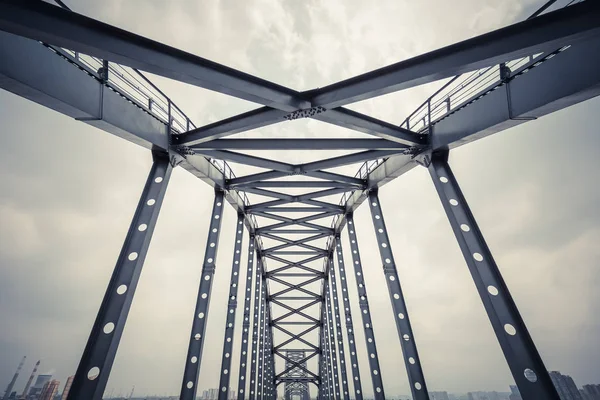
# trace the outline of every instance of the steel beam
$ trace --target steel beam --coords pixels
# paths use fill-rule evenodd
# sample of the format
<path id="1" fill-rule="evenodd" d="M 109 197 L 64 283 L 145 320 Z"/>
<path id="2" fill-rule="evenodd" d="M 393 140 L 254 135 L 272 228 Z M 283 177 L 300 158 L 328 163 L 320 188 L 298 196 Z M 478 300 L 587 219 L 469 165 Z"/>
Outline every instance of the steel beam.
<path id="1" fill-rule="evenodd" d="M 340 366 L 343 400 L 350 400 L 350 393 L 348 385 L 348 379 L 345 358 L 345 353 L 339 308 L 337 286 L 333 256 L 333 252 L 330 253 L 328 261 L 329 265 L 329 278 L 331 293 L 331 304 L 330 309 L 332 310 L 334 318 L 333 320 L 331 329 L 335 331 L 335 340 L 338 349 L 340 362 Z"/>
<path id="2" fill-rule="evenodd" d="M 273 124 L 283 121 L 288 112 L 268 107 L 261 107 L 205 126 L 194 129 L 178 136 L 175 140 L 176 144 L 181 144 L 195 148 L 212 148 L 210 147 L 204 147 L 201 145 L 212 143 L 218 138 L 227 136 Z M 218 147 L 213 148 L 218 150 Z M 220 140 L 218 142 L 225 142 Z"/>
<path id="3" fill-rule="evenodd" d="M 362 149 L 371 150 L 387 150 L 406 149 L 406 145 L 388 140 L 382 139 L 314 139 L 222 139 L 212 140 L 189 146 L 194 150 L 198 149 L 217 150 L 358 150 Z"/>
<path id="4" fill-rule="evenodd" d="M 384 275 L 388 286 L 388 290 L 394 313 L 393 317 L 396 323 L 398 335 L 401 346 L 409 383 L 414 400 L 429 400 L 429 396 L 417 349 L 417 348 L 401 286 L 396 266 L 391 248 L 391 245 L 384 220 L 382 208 L 376 191 L 369 192 L 369 203 L 380 256 L 382 261 Z"/>
<path id="5" fill-rule="evenodd" d="M 477 289 L 516 384 L 523 399 L 539 399 L 558 400 L 559 397 L 548 373 L 505 282 L 499 270 L 453 173 L 448 163 L 448 152 L 434 154 L 429 163 L 428 168 L 434 184 Z"/>
<path id="6" fill-rule="evenodd" d="M 125 240 L 82 356 L 69 395 L 68 400 L 88 399 L 93 400 L 101 400 L 106 386 L 128 315 L 163 200 L 172 171 L 172 167 L 167 156 L 160 154 L 153 154 L 154 161 L 148 176 Z"/>
<path id="7" fill-rule="evenodd" d="M 311 107 L 310 102 L 299 99 L 299 93 L 281 86 L 149 39 L 67 10 L 37 0 L 5 0 L 0 3 L 0 29 L 26 37 L 62 47 L 141 70 L 246 100 L 288 111 Z"/>
<path id="8" fill-rule="evenodd" d="M 409 130 L 390 123 L 388 123 L 343 107 L 338 107 L 312 117 L 315 119 L 349 129 L 376 136 L 407 147 L 417 145 L 422 145 L 426 144 L 425 137 Z"/>
<path id="9" fill-rule="evenodd" d="M 259 253 L 260 248 L 257 247 L 257 263 L 254 292 L 253 291 L 254 298 L 253 302 L 254 308 L 253 323 L 251 363 L 250 384 L 250 389 L 249 400 L 254 400 L 256 395 L 257 371 L 258 352 L 259 344 L 258 346 L 259 334 L 259 324 L 260 308 L 262 293 L 261 287 L 262 283 L 262 254 Z"/>
<path id="10" fill-rule="evenodd" d="M 334 328 L 332 315 L 331 296 L 331 282 L 328 275 L 325 281 L 326 289 L 324 294 L 325 298 L 326 312 L 326 328 L 331 355 L 331 364 L 333 372 L 333 382 L 332 387 L 335 400 L 341 400 L 339 381 L 339 373 L 338 360 L 337 360 L 339 352 L 335 338 Z M 328 270 L 331 267 L 331 263 L 329 259 L 326 261 Z"/>
<path id="11" fill-rule="evenodd" d="M 244 219 L 244 214 L 238 214 L 234 246 L 232 269 L 230 280 L 229 299 L 227 308 L 225 329 L 220 376 L 218 400 L 228 400 L 231 364 L 231 357 L 233 353 L 233 345 L 235 322 L 235 317 L 237 306 L 237 297 L 242 243 L 244 227 L 243 223 Z M 248 258 L 250 265 L 253 255 L 253 244 L 251 240 L 249 244 Z"/>
<path id="12" fill-rule="evenodd" d="M 385 396 L 377 350 L 372 323 L 370 310 L 360 255 L 356 233 L 352 213 L 346 216 L 348 224 L 347 230 L 352 254 L 355 277 L 359 299 L 359 305 L 361 312 L 362 319 L 370 368 L 370 373 L 373 386 L 374 396 L 375 400 L 385 400 Z"/>
<path id="13" fill-rule="evenodd" d="M 216 191 L 211 215 L 211 219 L 200 282 L 196 305 L 192 323 L 192 327 L 184 370 L 184 374 L 180 396 L 180 400 L 195 400 L 196 396 L 198 379 L 202 357 L 202 352 L 205 339 L 205 334 L 207 322 L 212 285 L 216 264 L 216 258 L 221 228 L 224 194 L 220 191 Z"/>
<path id="14" fill-rule="evenodd" d="M 261 299 L 259 317 L 259 335 L 258 339 L 259 343 L 258 350 L 258 366 L 257 389 L 257 396 L 258 400 L 263 399 L 264 383 L 265 339 L 266 299 L 266 279 L 262 275 L 262 270 L 261 272 L 261 278 L 262 282 L 261 291 Z"/>
<path id="15" fill-rule="evenodd" d="M 238 381 L 238 400 L 245 400 L 246 396 L 246 385 L 248 354 L 248 345 L 250 324 L 250 320 L 252 293 L 252 284 L 254 265 L 255 236 L 251 235 L 249 240 L 248 253 L 247 269 L 245 289 L 244 311 L 243 315 L 240 362 Z"/>
<path id="16" fill-rule="evenodd" d="M 585 1 L 579 4 L 574 5 L 467 40 L 355 77 L 313 91 L 314 97 L 310 100 L 313 106 L 332 108 L 420 85 L 508 61 L 545 51 L 556 49 L 599 34 L 600 3 L 593 1 Z"/>
<path id="17" fill-rule="evenodd" d="M 363 400 L 362 382 L 361 381 L 354 332 L 352 316 L 349 299 L 344 260 L 340 235 L 336 234 L 336 246 L 337 262 L 340 274 L 339 276 L 342 289 L 342 295 L 344 310 L 346 330 L 349 344 L 350 356 L 352 367 L 352 371 L 354 392 L 353 393 L 356 400 Z"/>

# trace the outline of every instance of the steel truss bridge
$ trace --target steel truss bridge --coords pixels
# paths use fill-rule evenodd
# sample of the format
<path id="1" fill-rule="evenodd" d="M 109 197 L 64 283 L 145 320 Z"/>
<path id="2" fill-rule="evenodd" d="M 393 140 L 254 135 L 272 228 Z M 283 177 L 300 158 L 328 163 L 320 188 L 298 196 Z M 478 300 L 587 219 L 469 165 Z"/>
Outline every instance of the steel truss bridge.
<path id="1" fill-rule="evenodd" d="M 551 0 L 528 20 L 328 86 L 301 93 L 72 12 L 60 1 L 61 7 L 34 0 L 0 0 L 0 85 L 4 89 L 151 150 L 154 161 L 83 354 L 69 396 L 69 400 L 95 400 L 102 399 L 172 170 L 180 166 L 215 188 L 215 195 L 197 300 L 184 367 L 180 399 L 191 400 L 196 396 L 223 211 L 226 200 L 238 213 L 221 368 L 219 399 L 226 399 L 232 368 L 239 368 L 238 399 L 276 399 L 278 385 L 285 384 L 289 395 L 308 397 L 308 386 L 315 385 L 320 399 L 363 399 L 363 385 L 371 387 L 376 399 L 386 399 L 378 355 L 353 213 L 366 200 L 370 209 L 386 281 L 413 399 L 429 399 L 428 391 L 378 196 L 381 187 L 418 165 L 428 169 L 511 372 L 524 399 L 559 399 L 552 382 L 447 161 L 451 149 L 599 95 L 600 91 L 600 1 L 574 1 L 560 7 Z M 261 107 L 205 126 L 196 126 L 179 107 L 140 71 L 148 72 L 256 103 Z M 443 79 L 450 80 L 398 126 L 351 110 L 345 105 Z M 368 139 L 328 139 L 302 138 L 224 139 L 230 135 L 301 118 L 311 118 L 374 136 Z M 256 150 L 310 150 L 315 149 L 354 151 L 344 155 L 302 164 L 292 164 L 254 156 L 244 152 Z M 346 274 L 355 274 L 361 318 L 351 316 Z M 261 168 L 262 172 L 236 177 L 227 161 Z M 359 371 L 356 347 L 367 346 L 369 370 Z M 330 169 L 363 163 L 355 177 L 334 173 Z M 235 326 L 239 286 L 243 283 L 243 324 Z M 247 281 L 239 283 L 241 252 L 248 252 Z M 349 235 L 351 257 L 343 257 L 340 235 Z M 365 343 L 355 343 L 354 329 L 364 329 Z M 233 351 L 241 351 L 241 365 L 231 365 Z M 272 200 L 251 203 L 248 195 L 266 196 Z M 242 342 L 234 347 L 234 330 L 242 331 Z M 241 248 L 245 230 L 250 235 L 247 248 Z M 288 339 L 276 341 L 275 330 Z"/>

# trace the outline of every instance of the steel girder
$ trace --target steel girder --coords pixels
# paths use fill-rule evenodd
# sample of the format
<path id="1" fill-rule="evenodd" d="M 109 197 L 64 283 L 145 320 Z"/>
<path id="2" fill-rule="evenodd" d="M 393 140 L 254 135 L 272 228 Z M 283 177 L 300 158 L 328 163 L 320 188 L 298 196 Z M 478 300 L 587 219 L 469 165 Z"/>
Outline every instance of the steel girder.
<path id="1" fill-rule="evenodd" d="M 448 163 L 448 151 L 434 154 L 426 163 L 435 187 L 466 262 L 506 360 L 523 399 L 543 399 L 558 400 L 559 397 L 545 366 L 508 289 L 453 173 Z"/>
<path id="2" fill-rule="evenodd" d="M 167 158 L 157 153 L 149 174 L 110 281 L 95 321 L 76 373 L 69 395 L 69 399 L 80 399 L 101 400 L 103 395 L 128 315 L 163 200 L 172 171 L 172 167 Z"/>
<path id="3" fill-rule="evenodd" d="M 346 278 L 345 266 L 341 241 L 338 233 L 336 236 L 336 245 L 335 252 L 337 256 L 337 262 L 342 290 L 342 294 L 346 329 L 349 345 L 351 366 L 353 380 L 352 380 L 354 389 L 353 392 L 355 400 L 363 400 L 363 393 L 361 379 L 354 333 L 354 328 L 348 292 L 348 286 Z"/>
<path id="4" fill-rule="evenodd" d="M 385 244 L 389 243 L 375 189 L 408 170 L 418 162 L 428 166 L 513 375 L 525 398 L 556 398 L 547 378 L 543 364 L 444 158 L 428 158 L 432 147 L 453 147 L 482 136 L 481 131 L 496 129 L 506 121 L 525 121 L 521 114 L 533 109 L 543 114 L 598 94 L 593 88 L 600 80 L 594 63 L 584 63 L 580 76 L 541 99 L 519 102 L 514 93 L 541 83 L 553 72 L 548 60 L 571 45 L 573 58 L 560 58 L 564 65 L 598 47 L 600 5 L 590 1 L 504 28 L 391 66 L 313 91 L 297 92 L 99 22 L 37 1 L 1 0 L 0 5 L 0 29 L 101 58 L 104 66 L 113 61 L 264 105 L 260 108 L 200 128 L 190 128 L 179 134 L 172 130 L 170 101 L 166 126 L 155 124 L 150 135 L 119 119 L 102 100 L 99 118 L 88 117 L 95 112 L 88 106 L 82 119 L 147 147 L 164 151 L 160 159 L 165 168 L 163 189 L 173 166 L 180 165 L 217 188 L 211 226 L 180 398 L 192 399 L 196 391 L 223 201 L 224 197 L 236 207 L 254 238 L 258 274 L 255 284 L 250 398 L 274 397 L 276 384 L 289 381 L 291 370 L 303 370 L 302 382 L 317 384 L 320 397 L 340 398 L 336 359 L 341 327 L 333 323 L 330 312 L 338 309 L 333 287 L 332 250 L 337 252 L 342 290 L 347 289 L 339 235 L 347 221 L 375 397 L 385 398 L 352 216 L 352 211 L 369 195 L 376 230 Z M 483 97 L 485 102 L 503 95 L 509 105 L 508 113 L 464 127 L 464 106 L 433 120 L 430 108 L 426 128 L 416 131 L 404 128 L 343 108 L 347 104 L 464 72 L 501 63 L 542 52 L 544 58 L 511 72 L 486 92 L 473 95 L 467 106 Z M 98 399 L 102 395 L 162 198 L 164 188 L 144 234 L 135 233 L 141 201 L 84 354 L 69 399 Z M 326 139 L 314 141 L 288 139 L 244 140 L 219 138 L 270 124 L 308 117 L 370 134 L 380 139 L 350 141 Z M 428 398 L 425 384 L 390 248 L 379 246 L 411 383 L 414 398 Z M 258 157 L 230 150 L 283 149 L 316 149 L 366 150 L 361 152 L 298 165 Z M 11 69 L 8 89 L 65 113 L 75 115 L 81 112 L 73 98 L 49 101 L 50 93 L 60 95 L 61 87 L 44 87 L 45 94 L 33 96 L 22 87 L 34 85 L 25 75 L 17 84 L 15 68 Z M 362 398 L 347 292 L 343 294 L 347 329 L 350 345 L 355 397 Z M 214 159 L 232 161 L 268 170 L 239 178 L 214 166 Z M 369 169 L 355 177 L 332 173 L 328 169 L 376 159 L 378 168 Z M 123 277 L 123 257 L 139 240 L 142 246 L 131 278 Z M 224 343 L 221 387 L 226 388 L 231 333 L 228 322 Z M 115 306 L 118 311 L 118 323 L 104 337 L 98 330 Z M 291 344 L 305 346 L 303 362 L 293 361 L 286 355 Z M 296 196 L 268 189 L 314 188 L 325 189 Z M 102 93 L 111 84 L 93 71 L 85 72 L 100 82 L 89 87 Z M 112 293 L 116 280 L 130 279 L 128 290 L 119 298 Z M 273 197 L 272 201 L 250 205 L 244 193 Z M 243 332 L 249 337 L 250 297 L 247 292 Z M 342 194 L 346 195 L 340 205 L 315 199 Z M 285 359 L 286 367 L 282 373 L 275 374 L 274 356 Z M 319 374 L 310 371 L 306 362 L 319 355 Z M 290 337 L 279 344 L 274 343 L 273 329 Z M 301 175 L 314 180 L 278 181 L 291 175 Z M 236 291 L 231 291 L 228 312 L 235 312 Z M 236 245 L 232 275 L 233 285 L 240 248 Z M 256 217 L 275 220 L 274 224 L 257 226 Z M 321 327 L 318 346 L 308 336 Z M 104 348 L 109 349 L 102 359 L 95 360 L 94 354 Z M 535 67 L 540 73 L 513 80 Z M 459 223 L 464 220 L 475 236 L 469 236 Z M 323 271 L 307 264 L 325 260 Z M 282 243 L 265 249 L 262 239 Z M 283 315 L 274 318 L 274 305 L 285 310 Z M 57 54 L 77 66 L 77 61 L 54 49 Z M 320 317 L 311 315 L 311 310 L 321 303 Z M 284 326 L 309 327 L 296 333 Z M 98 375 L 90 375 L 92 363 L 101 370 Z M 283 265 L 267 270 L 267 261 Z M 285 288 L 270 291 L 268 282 Z M 325 245 L 308 244 L 329 237 Z M 322 225 L 316 221 L 333 219 L 332 224 Z M 7 37 L 28 47 L 32 43 Z M 321 292 L 310 287 L 321 282 Z M 289 213 L 309 214 L 293 218 Z M 246 367 L 243 357 L 239 371 Z"/>
<path id="5" fill-rule="evenodd" d="M 180 397 L 181 400 L 194 400 L 196 397 L 198 379 L 202 357 L 202 351 L 206 335 L 205 334 L 207 324 L 210 298 L 212 290 L 212 284 L 216 266 L 216 259 L 221 229 L 221 224 L 224 206 L 223 202 L 224 198 L 223 192 L 216 191 L 212 211 L 210 216 L 211 220 L 209 227 L 208 235 L 196 305 L 192 322 L 192 329 L 189 340 L 189 345 L 185 364 L 184 373 Z"/>
<path id="6" fill-rule="evenodd" d="M 254 267 L 254 251 L 258 246 L 255 247 L 255 236 L 251 234 L 249 242 L 247 268 L 245 289 L 244 291 L 245 295 L 243 317 L 242 323 L 243 327 L 242 332 L 240 356 L 240 364 L 238 378 L 238 400 L 244 400 L 246 397 L 247 379 L 248 347 L 249 349 L 248 342 L 250 337 L 249 332 L 251 328 L 250 322 L 252 294 L 252 283 Z M 258 268 L 256 268 L 256 281 L 258 281 Z"/>
<path id="7" fill-rule="evenodd" d="M 335 336 L 334 340 L 337 342 L 337 346 L 339 353 L 341 378 L 342 384 L 342 394 L 341 398 L 345 400 L 350 400 L 350 393 L 348 383 L 348 379 L 345 358 L 345 353 L 339 308 L 338 294 L 334 262 L 333 257 L 334 252 L 330 253 L 328 261 L 329 264 L 328 269 L 329 275 L 328 280 L 331 290 L 331 299 L 327 298 L 326 300 L 331 302 L 330 304 L 330 308 L 333 312 L 334 318 L 331 329 L 334 330 L 333 324 L 335 327 Z"/>
<path id="8" fill-rule="evenodd" d="M 244 218 L 244 214 L 238 214 L 237 224 L 234 242 L 234 252 L 230 283 L 225 331 L 220 374 L 220 382 L 218 388 L 219 392 L 218 397 L 219 400 L 228 400 L 231 365 L 231 357 L 233 353 L 233 343 L 235 328 L 235 318 L 237 306 L 237 299 L 239 276 L 244 227 L 243 222 Z M 248 253 L 248 263 L 251 270 L 254 246 L 252 238 L 249 242 Z M 253 275 L 249 274 L 250 278 Z"/>

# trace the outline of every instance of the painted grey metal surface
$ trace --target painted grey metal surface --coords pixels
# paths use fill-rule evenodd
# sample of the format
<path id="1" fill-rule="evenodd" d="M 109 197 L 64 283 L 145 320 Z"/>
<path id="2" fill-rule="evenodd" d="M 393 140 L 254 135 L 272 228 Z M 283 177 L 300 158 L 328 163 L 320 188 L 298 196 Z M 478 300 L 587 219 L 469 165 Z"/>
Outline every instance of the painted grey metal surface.
<path id="1" fill-rule="evenodd" d="M 216 265 L 216 260 L 217 252 L 221 230 L 221 226 L 224 204 L 224 193 L 216 190 L 211 214 L 207 241 L 203 263 L 196 305 L 192 322 L 192 328 L 189 340 L 189 344 L 185 363 L 183 381 L 180 396 L 180 400 L 194 400 L 196 397 L 198 378 L 202 359 L 202 352 L 204 344 L 212 286 Z"/>
<path id="2" fill-rule="evenodd" d="M 258 361 L 259 337 L 259 322 L 260 308 L 262 293 L 261 287 L 262 285 L 262 256 L 258 247 L 256 250 L 257 254 L 257 263 L 255 281 L 255 285 L 253 293 L 253 304 L 254 310 L 252 326 L 252 340 L 251 365 L 249 395 L 249 399 L 252 400 L 256 399 L 257 374 L 258 370 L 257 365 Z"/>
<path id="3" fill-rule="evenodd" d="M 374 333 L 367 293 L 357 237 L 355 230 L 353 215 L 349 214 L 347 218 L 348 223 L 347 228 L 349 241 L 352 254 L 352 264 L 356 282 L 363 327 L 370 370 L 370 374 L 373 387 L 374 398 L 377 400 L 385 400 L 385 394 L 384 387 L 380 371 L 380 366 L 376 343 Z"/>
<path id="4" fill-rule="evenodd" d="M 230 383 L 231 361 L 233 354 L 233 343 L 235 328 L 235 318 L 237 307 L 237 299 L 239 276 L 244 228 L 243 222 L 244 220 L 244 214 L 238 214 L 235 232 L 233 260 L 230 282 L 224 339 L 222 357 L 220 375 L 220 382 L 218 388 L 219 392 L 218 397 L 219 400 L 228 400 Z M 253 257 L 253 245 L 250 241 L 249 248 L 248 257 L 250 264 Z"/>
<path id="5" fill-rule="evenodd" d="M 338 363 L 338 353 L 337 344 L 335 338 L 331 306 L 331 286 L 330 282 L 327 278 L 325 282 L 327 286 L 324 294 L 325 296 L 325 301 L 326 321 L 324 321 L 326 328 L 327 342 L 329 349 L 330 364 L 332 371 L 332 381 L 330 384 L 334 400 L 340 400 L 339 372 Z M 330 263 L 328 260 L 329 266 L 325 268 L 329 269 Z"/>
<path id="6" fill-rule="evenodd" d="M 339 352 L 340 376 L 342 385 L 340 398 L 346 400 L 350 400 L 350 393 L 348 383 L 348 378 L 346 364 L 346 355 L 344 345 L 339 307 L 338 295 L 333 253 L 338 249 L 335 246 L 333 252 L 329 255 L 328 264 L 329 280 L 331 291 L 331 308 L 333 315 L 332 331 L 335 326 L 335 337 L 334 339 L 337 344 L 338 354 Z"/>
<path id="7" fill-rule="evenodd" d="M 68 400 L 78 400 L 82 399 L 101 400 L 106 386 L 128 315 L 163 200 L 172 171 L 167 155 L 155 153 L 153 163 L 114 270 L 78 367 L 68 396 Z"/>
<path id="8" fill-rule="evenodd" d="M 506 360 L 523 399 L 541 399 L 558 400 L 559 397 L 541 358 L 512 297 L 506 285 L 464 196 L 448 163 L 448 152 L 435 154 L 428 162 L 428 169 L 453 231 L 457 240 Z"/>
<path id="9" fill-rule="evenodd" d="M 233 205 L 254 238 L 257 266 L 257 282 L 247 281 L 243 338 L 249 337 L 250 295 L 254 298 L 254 311 L 250 378 L 245 377 L 245 360 L 240 361 L 239 388 L 244 379 L 251 379 L 250 398 L 274 398 L 276 385 L 300 382 L 290 374 L 293 369 L 304 371 L 301 382 L 316 384 L 321 398 L 340 398 L 338 358 L 344 397 L 350 396 L 344 362 L 335 274 L 330 255 L 334 250 L 338 257 L 355 396 L 363 398 L 339 235 L 345 225 L 349 231 L 375 399 L 385 398 L 352 216 L 352 212 L 370 195 L 377 238 L 382 238 L 381 255 L 395 313 L 406 318 L 396 318 L 414 398 L 428 398 L 380 208 L 374 190 L 411 169 L 434 149 L 457 146 L 600 94 L 600 4 L 590 1 L 537 17 L 391 66 L 312 91 L 300 93 L 74 13 L 32 0 L 1 0 L 0 5 L 0 29 L 45 42 L 49 45 L 0 32 L 0 87 L 150 149 L 163 151 L 170 167 L 179 165 L 215 188 L 222 205 L 224 199 Z M 112 85 L 113 72 L 104 75 L 83 65 L 76 54 L 51 45 L 63 46 L 99 58 L 104 70 L 120 63 L 258 103 L 264 107 L 196 128 L 187 117 L 177 130 L 172 119 L 175 111 L 169 98 L 164 117 L 156 114 L 157 105 L 149 98 L 147 106 Z M 500 64 L 501 69 L 520 56 L 530 57 L 529 64 L 505 73 L 482 92 L 463 96 L 464 104 L 456 107 L 448 96 L 447 113 L 439 116 L 439 103 L 425 102 L 426 116 L 413 113 L 400 127 L 342 107 L 349 103 L 406 88 L 465 71 Z M 507 290 L 500 284 L 496 286 L 517 332 L 512 340 L 500 335 L 488 310 L 513 374 L 527 362 L 532 365 L 516 382 L 535 399 L 547 384 L 545 374 L 531 375 L 543 367 Z M 236 133 L 297 118 L 311 118 L 372 135 L 375 139 L 220 139 Z M 212 279 L 213 265 L 205 260 L 181 396 L 182 400 L 195 397 Z M 365 150 L 308 163 L 292 164 L 242 153 L 258 149 L 297 150 L 302 149 Z M 220 387 L 227 388 L 232 350 L 233 317 L 237 295 L 238 252 L 234 254 Z M 237 178 L 225 160 L 267 170 Z M 356 176 L 333 173 L 329 169 L 365 161 Z M 111 368 L 101 368 L 92 397 L 76 397 L 85 400 L 99 395 Z M 302 347 L 305 357 L 301 363 L 290 361 L 286 351 L 292 345 Z M 247 194 L 267 196 L 271 200 L 250 205 Z M 275 358 L 284 360 L 289 367 L 276 374 Z M 292 189 L 316 189 L 292 196 L 278 189 Z M 321 327 L 317 344 L 307 337 Z M 323 259 L 327 267 L 318 269 L 309 264 Z M 287 337 L 275 344 L 274 329 Z M 317 357 L 318 373 L 306 366 Z M 311 288 L 311 284 L 324 283 L 320 293 Z M 285 311 L 274 319 L 273 306 Z M 272 293 L 269 282 L 283 288 Z M 257 218 L 269 219 L 272 223 L 257 224 Z M 266 247 L 262 240 L 273 240 L 278 243 Z M 340 203 L 325 199 L 342 195 Z M 318 318 L 310 313 L 321 304 Z M 279 179 L 302 174 L 299 180 Z M 488 251 L 481 237 L 477 244 Z M 541 59 L 530 56 L 541 51 Z M 517 347 L 524 354 L 514 356 Z"/>
<path id="10" fill-rule="evenodd" d="M 369 203 L 378 247 L 385 277 L 394 313 L 393 317 L 396 323 L 397 330 L 413 399 L 418 400 L 429 400 L 429 396 L 417 348 L 401 286 L 400 281 L 384 219 L 382 208 L 376 191 L 369 192 Z"/>
<path id="11" fill-rule="evenodd" d="M 247 369 L 249 357 L 248 356 L 249 343 L 250 337 L 249 332 L 251 328 L 250 320 L 251 316 L 252 294 L 253 294 L 252 288 L 255 255 L 255 236 L 251 235 L 249 239 L 246 281 L 244 292 L 245 296 L 243 313 L 241 342 L 240 359 L 240 363 L 238 377 L 238 400 L 243 400 L 247 397 L 246 393 L 247 383 Z"/>
<path id="12" fill-rule="evenodd" d="M 348 339 L 348 345 L 350 354 L 353 388 L 353 397 L 357 400 L 363 400 L 363 394 L 361 378 L 354 333 L 354 328 L 348 292 L 348 286 L 346 278 L 346 267 L 343 254 L 340 235 L 336 235 L 336 247 L 335 251 L 339 273 L 340 283 L 342 290 L 342 294 L 345 322 L 346 332 Z"/>

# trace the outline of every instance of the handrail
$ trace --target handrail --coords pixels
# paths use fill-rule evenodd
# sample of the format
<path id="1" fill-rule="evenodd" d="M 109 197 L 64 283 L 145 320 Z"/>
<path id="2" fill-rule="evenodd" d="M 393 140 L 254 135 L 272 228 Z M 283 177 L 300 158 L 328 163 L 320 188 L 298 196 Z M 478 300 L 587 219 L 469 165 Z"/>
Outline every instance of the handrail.
<path id="1" fill-rule="evenodd" d="M 511 77 L 525 73 L 561 52 L 567 49 L 571 46 L 565 46 L 555 51 L 548 53 L 539 53 L 504 63 L 480 69 L 470 73 L 455 76 L 437 90 L 410 114 L 405 119 L 400 126 L 422 134 L 429 134 L 431 126 L 447 116 L 496 89 L 504 84 L 500 69 L 507 66 L 512 73 Z M 371 172 L 385 162 L 387 158 L 364 162 L 361 166 L 355 176 L 360 179 L 367 179 Z M 550 10 L 558 0 L 549 0 L 526 19 L 532 19 Z M 346 206 L 349 198 L 353 195 L 355 191 L 345 192 L 340 201 L 339 205 Z M 569 3 L 557 8 L 563 8 L 586 0 L 563 0 Z M 333 220 L 331 227 L 335 227 L 340 217 L 338 214 Z"/>

